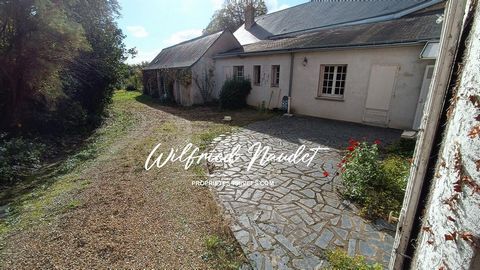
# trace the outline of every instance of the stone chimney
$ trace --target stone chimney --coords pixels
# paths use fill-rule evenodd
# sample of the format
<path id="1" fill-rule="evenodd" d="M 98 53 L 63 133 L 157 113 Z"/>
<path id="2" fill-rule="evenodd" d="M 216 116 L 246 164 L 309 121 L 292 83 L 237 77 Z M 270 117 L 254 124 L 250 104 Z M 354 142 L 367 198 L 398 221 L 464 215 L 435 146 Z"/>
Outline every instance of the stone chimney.
<path id="1" fill-rule="evenodd" d="M 252 2 L 248 1 L 250 2 L 246 5 L 245 12 L 245 29 L 248 30 L 255 24 L 255 9 Z"/>

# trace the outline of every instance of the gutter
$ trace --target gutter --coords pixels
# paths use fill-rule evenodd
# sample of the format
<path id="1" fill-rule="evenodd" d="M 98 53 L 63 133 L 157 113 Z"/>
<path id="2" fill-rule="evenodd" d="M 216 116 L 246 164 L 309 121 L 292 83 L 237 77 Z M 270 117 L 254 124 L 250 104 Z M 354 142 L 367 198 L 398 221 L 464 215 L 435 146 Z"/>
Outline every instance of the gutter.
<path id="1" fill-rule="evenodd" d="M 434 41 L 434 39 L 427 39 L 425 40 L 414 41 L 396 42 L 391 42 L 377 43 L 354 45 L 334 45 L 303 48 L 280 49 L 259 51 L 255 52 L 245 52 L 226 54 L 217 55 L 212 58 L 217 59 L 238 57 L 245 57 L 262 55 L 281 54 L 296 52 L 308 52 L 328 50 L 344 50 L 354 48 L 368 48 L 391 47 L 411 46 L 420 45 L 425 45 L 425 43 L 430 41 Z"/>

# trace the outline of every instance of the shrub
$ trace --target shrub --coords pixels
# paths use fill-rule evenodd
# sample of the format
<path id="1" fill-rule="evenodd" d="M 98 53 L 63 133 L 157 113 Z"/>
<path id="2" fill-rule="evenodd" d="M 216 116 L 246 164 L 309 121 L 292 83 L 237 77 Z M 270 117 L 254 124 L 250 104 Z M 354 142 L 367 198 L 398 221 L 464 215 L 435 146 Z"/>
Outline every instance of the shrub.
<path id="1" fill-rule="evenodd" d="M 129 91 L 135 91 L 137 90 L 137 86 L 136 86 L 133 84 L 129 84 L 126 86 L 126 90 Z"/>
<path id="2" fill-rule="evenodd" d="M 22 177 L 27 175 L 40 166 L 40 160 L 45 148 L 43 144 L 32 142 L 30 142 L 23 138 L 6 138 L 6 134 L 0 134 L 0 185 L 7 185 L 13 183 Z"/>
<path id="3" fill-rule="evenodd" d="M 365 262 L 365 258 L 360 256 L 351 257 L 342 250 L 339 249 L 335 250 L 329 251 L 325 254 L 327 255 L 327 259 L 330 265 L 327 269 L 334 270 L 382 270 L 382 266 L 380 264 L 376 263 L 372 265 Z"/>
<path id="4" fill-rule="evenodd" d="M 410 166 L 408 161 L 404 158 L 399 156 L 388 156 L 382 161 L 379 159 L 378 142 L 372 144 L 351 140 L 348 149 L 348 153 L 342 161 L 342 176 L 345 188 L 344 195 L 348 198 L 360 203 L 364 215 L 371 217 L 386 217 L 391 211 L 398 213 L 401 208 L 405 191 Z"/>
<path id="5" fill-rule="evenodd" d="M 345 195 L 352 199 L 360 202 L 364 202 L 367 189 L 378 186 L 381 173 L 380 164 L 378 160 L 379 155 L 377 143 L 370 145 L 366 142 L 359 142 L 351 139 L 348 148 L 347 147 L 348 153 L 342 161 L 343 165 L 342 172 L 342 177 L 344 181 L 345 191 Z"/>
<path id="6" fill-rule="evenodd" d="M 242 108 L 246 106 L 246 99 L 252 89 L 250 79 L 227 79 L 222 87 L 222 89 L 219 98 L 220 107 L 224 109 L 237 109 Z"/>

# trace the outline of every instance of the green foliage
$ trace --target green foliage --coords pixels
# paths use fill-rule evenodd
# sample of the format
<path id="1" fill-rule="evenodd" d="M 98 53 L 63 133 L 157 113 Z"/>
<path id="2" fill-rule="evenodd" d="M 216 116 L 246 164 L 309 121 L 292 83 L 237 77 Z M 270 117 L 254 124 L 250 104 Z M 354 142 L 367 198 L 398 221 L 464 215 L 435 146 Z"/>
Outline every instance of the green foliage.
<path id="1" fill-rule="evenodd" d="M 22 125 L 22 120 L 28 108 L 28 102 L 33 99 L 42 97 L 46 100 L 60 96 L 62 83 L 59 74 L 68 63 L 74 60 L 80 51 L 86 51 L 90 49 L 84 34 L 84 30 L 79 23 L 70 18 L 67 11 L 69 1 L 35 0 L 2 0 L 0 4 L 0 24 L 3 29 L 0 33 L 0 64 L 2 68 L 0 72 L 0 111 L 2 116 L 0 124 L 4 127 L 18 127 Z"/>
<path id="2" fill-rule="evenodd" d="M 224 240 L 220 237 L 216 235 L 208 236 L 205 241 L 205 245 L 207 250 L 206 254 L 202 255 L 202 259 L 210 261 L 213 261 L 217 269 L 230 269 L 234 270 L 239 269 L 243 262 L 239 259 L 243 256 L 242 255 L 241 251 L 236 247 L 235 243 L 231 243 Z"/>
<path id="3" fill-rule="evenodd" d="M 146 62 L 142 62 L 144 63 L 132 65 L 124 64 L 123 70 L 120 72 L 122 73 L 121 80 L 117 86 L 118 89 L 124 89 L 130 91 L 142 91 L 143 89 L 143 84 L 142 80 L 143 74 L 142 70 L 148 63 Z"/>
<path id="4" fill-rule="evenodd" d="M 28 132 L 47 125 L 58 131 L 55 122 L 64 122 L 61 126 L 73 126 L 69 123 L 78 122 L 76 126 L 87 125 L 93 126 L 99 124 L 111 99 L 114 87 L 120 79 L 123 63 L 130 50 L 126 50 L 123 41 L 124 37 L 116 22 L 118 16 L 119 6 L 116 0 L 72 0 L 64 1 L 42 0 L 0 0 L 0 24 L 3 29 L 0 33 L 0 69 L 0 129 L 19 132 Z M 80 112 L 72 117 L 62 105 L 72 104 Z"/>
<path id="5" fill-rule="evenodd" d="M 226 0 L 221 9 L 217 10 L 212 17 L 210 22 L 206 28 L 203 32 L 203 34 L 210 34 L 218 32 L 227 29 L 233 33 L 245 22 L 245 8 L 248 0 Z M 253 0 L 253 5 L 255 9 L 255 17 L 267 14 L 267 8 L 264 0 Z"/>
<path id="6" fill-rule="evenodd" d="M 17 138 L 7 138 L 5 134 L 0 134 L 0 185 L 8 185 L 17 181 L 22 177 L 26 176 L 39 167 L 42 155 L 45 150 L 45 146 L 42 144 L 30 141 L 21 137 Z"/>
<path id="7" fill-rule="evenodd" d="M 387 146 L 385 150 L 387 154 L 400 156 L 406 158 L 412 158 L 413 156 L 416 143 L 416 140 L 412 139 L 404 139 L 402 138 L 394 143 L 388 146 Z"/>
<path id="8" fill-rule="evenodd" d="M 377 263 L 373 264 L 369 264 L 365 262 L 365 258 L 360 256 L 351 257 L 343 250 L 338 249 L 336 250 L 328 251 L 326 255 L 327 255 L 327 259 L 330 265 L 329 270 L 381 270 L 383 269 L 381 265 Z"/>
<path id="9" fill-rule="evenodd" d="M 408 161 L 404 158 L 397 156 L 388 156 L 384 161 L 380 160 L 379 156 L 378 143 L 372 144 L 351 140 L 348 149 L 348 153 L 342 161 L 342 177 L 344 181 L 345 190 L 344 195 L 348 198 L 359 203 L 363 206 L 362 212 L 367 216 L 374 217 L 386 217 L 391 211 L 398 213 L 401 208 L 405 191 L 410 166 Z"/>
<path id="10" fill-rule="evenodd" d="M 237 109 L 242 108 L 246 106 L 246 99 L 252 89 L 250 79 L 227 79 L 222 87 L 222 89 L 219 98 L 220 107 L 224 109 Z"/>
<path id="11" fill-rule="evenodd" d="M 347 149 L 349 153 L 344 158 L 342 177 L 344 181 L 345 190 L 345 194 L 350 198 L 357 201 L 363 202 L 367 189 L 378 186 L 381 173 L 379 158 L 378 147 L 375 143 L 371 145 L 366 142 L 360 142 L 351 140 L 349 146 Z"/>

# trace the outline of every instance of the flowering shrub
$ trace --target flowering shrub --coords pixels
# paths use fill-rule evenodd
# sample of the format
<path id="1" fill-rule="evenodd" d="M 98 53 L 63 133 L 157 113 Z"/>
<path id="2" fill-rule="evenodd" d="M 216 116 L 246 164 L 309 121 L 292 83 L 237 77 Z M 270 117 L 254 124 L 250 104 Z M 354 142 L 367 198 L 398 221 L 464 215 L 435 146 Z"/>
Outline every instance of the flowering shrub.
<path id="1" fill-rule="evenodd" d="M 347 149 L 347 153 L 339 165 L 341 169 L 345 189 L 344 196 L 362 205 L 364 214 L 371 217 L 387 217 L 390 211 L 398 212 L 401 208 L 407 180 L 409 168 L 409 162 L 404 158 L 395 156 L 391 156 L 382 161 L 380 158 L 379 149 L 380 141 L 376 140 L 373 144 L 363 141 L 350 140 Z"/>
<path id="2" fill-rule="evenodd" d="M 354 140 L 350 140 L 347 150 L 348 151 L 341 163 L 342 171 L 342 177 L 344 181 L 345 191 L 345 195 L 354 200 L 362 202 L 366 199 L 365 195 L 368 189 L 379 184 L 378 182 L 381 172 L 379 158 L 378 148 L 377 144 L 372 144 L 370 145 L 366 142 L 361 142 Z"/>

